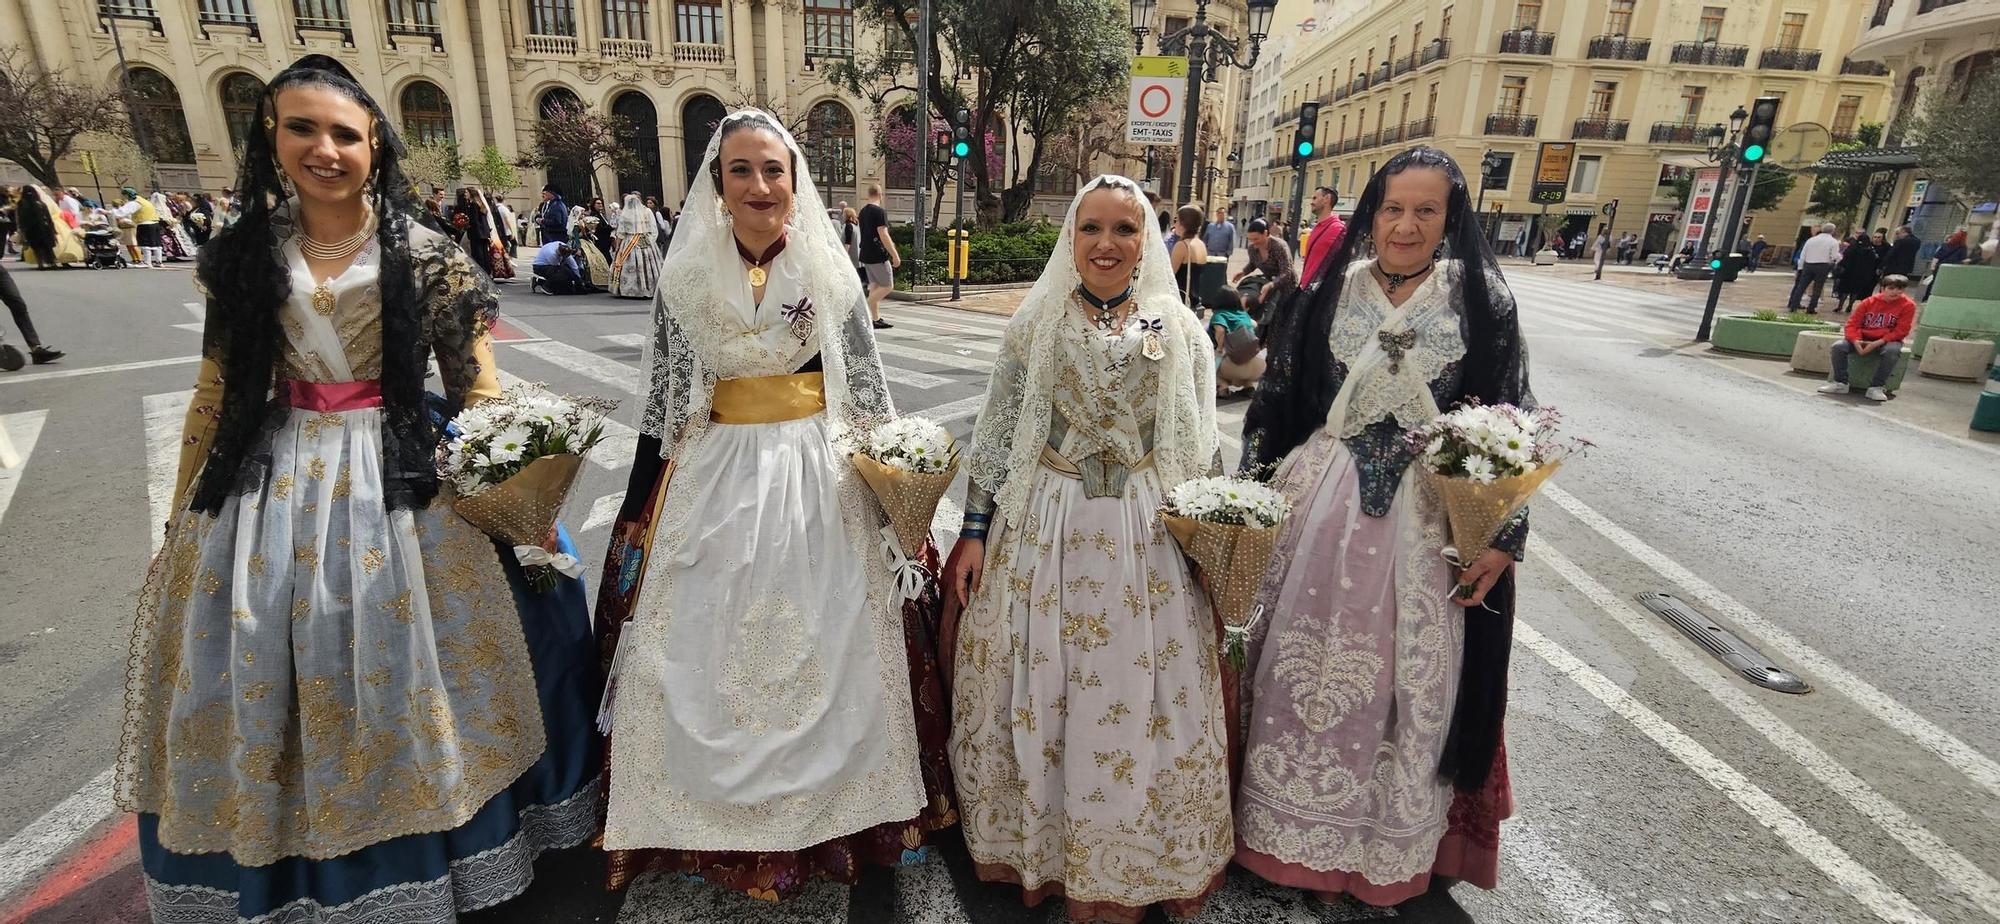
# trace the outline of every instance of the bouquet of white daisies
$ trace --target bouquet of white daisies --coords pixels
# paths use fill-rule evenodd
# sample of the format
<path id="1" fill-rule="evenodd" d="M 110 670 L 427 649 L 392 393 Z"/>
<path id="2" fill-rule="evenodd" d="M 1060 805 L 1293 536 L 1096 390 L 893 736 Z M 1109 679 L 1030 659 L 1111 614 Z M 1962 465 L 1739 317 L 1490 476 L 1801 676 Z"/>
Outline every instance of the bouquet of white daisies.
<path id="1" fill-rule="evenodd" d="M 854 436 L 852 460 L 885 509 L 897 542 L 905 558 L 919 556 L 930 539 L 932 521 L 941 498 L 955 477 L 960 465 L 958 446 L 944 426 L 927 418 L 908 416 L 884 422 Z"/>
<path id="2" fill-rule="evenodd" d="M 1468 565 L 1488 548 L 1499 531 L 1569 457 L 1582 451 L 1588 444 L 1581 440 L 1559 438 L 1557 431 L 1561 416 L 1552 408 L 1524 409 L 1506 404 L 1486 406 L 1474 403 L 1455 408 L 1409 434 L 1408 439 L 1419 454 L 1417 465 L 1444 501 L 1455 547 L 1446 552 L 1457 564 Z"/>
<path id="3" fill-rule="evenodd" d="M 573 556 L 553 552 L 546 546 L 585 456 L 604 436 L 606 416 L 618 403 L 603 398 L 557 396 L 538 384 L 524 383 L 506 389 L 501 396 L 466 409 L 447 428 L 447 439 L 439 450 L 438 473 L 456 489 L 456 512 L 492 537 L 513 546 L 517 559 L 528 568 L 538 590 L 553 587 L 556 575 L 580 576 L 582 568 Z"/>
<path id="4" fill-rule="evenodd" d="M 1169 489 L 1160 514 L 1164 524 L 1190 559 L 1200 566 L 1207 577 L 1215 605 L 1227 626 L 1242 627 L 1248 620 L 1251 603 L 1274 552 L 1280 525 L 1292 505 L 1281 493 L 1267 485 L 1243 478 L 1218 476 L 1192 479 Z"/>

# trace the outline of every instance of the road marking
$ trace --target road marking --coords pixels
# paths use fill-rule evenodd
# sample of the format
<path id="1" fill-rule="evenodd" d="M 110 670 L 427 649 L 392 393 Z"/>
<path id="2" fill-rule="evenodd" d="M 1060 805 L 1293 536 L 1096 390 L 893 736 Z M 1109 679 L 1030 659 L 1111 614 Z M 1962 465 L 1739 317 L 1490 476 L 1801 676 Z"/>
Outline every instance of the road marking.
<path id="1" fill-rule="evenodd" d="M 197 362 L 203 358 L 198 354 L 187 356 L 113 364 L 99 366 L 67 369 L 10 376 L 0 380 L 0 385 L 18 385 L 33 382 L 153 368 Z"/>
<path id="2" fill-rule="evenodd" d="M 564 342 L 551 340 L 544 342 L 508 344 L 514 349 L 554 365 L 619 389 L 629 395 L 644 394 L 643 374 L 639 370 L 629 365 Z"/>
<path id="3" fill-rule="evenodd" d="M 10 896 L 32 877 L 69 850 L 84 836 L 115 812 L 112 796 L 115 768 L 105 770 L 0 846 L 0 898 Z"/>
<path id="4" fill-rule="evenodd" d="M 205 327 L 205 305 L 201 302 L 184 302 L 183 306 L 196 320 L 191 323 L 183 323 L 171 325 L 176 328 L 200 334 L 204 333 Z"/>
<path id="5" fill-rule="evenodd" d="M 20 481 L 24 477 L 26 465 L 30 460 L 47 416 L 47 409 L 0 416 L 0 436 L 10 442 L 18 460 L 17 464 L 0 469 L 0 521 L 3 521 Z"/>
<path id="6" fill-rule="evenodd" d="M 1934 920 L 1752 781 L 1599 672 L 1525 622 L 1516 621 L 1515 640 L 1618 715 L 1784 841 L 1794 852 L 1815 866 L 1879 918 L 1893 924 L 1935 924 Z"/>
<path id="7" fill-rule="evenodd" d="M 1618 344 L 1640 346 L 1651 342 L 1627 338 L 1604 336 L 1586 336 L 1540 333 L 1528 333 L 1530 343 L 1551 342 Z"/>
<path id="8" fill-rule="evenodd" d="M 948 354 L 902 343 L 878 339 L 877 348 L 879 354 L 913 360 L 943 367 L 955 371 L 969 371 L 983 374 L 989 372 L 994 362 L 994 356 L 962 355 Z"/>
<path id="9" fill-rule="evenodd" d="M 2000 796 L 2000 764 L 1775 625 L 1554 484 L 1544 486 L 1544 495 L 1659 575 L 1687 590 L 1696 600 L 1799 667 L 1874 715 L 1881 722 L 1913 739 L 1993 795 Z"/>
<path id="10" fill-rule="evenodd" d="M 1552 326 L 1565 330 L 1587 333 L 1608 334 L 1613 329 L 1595 323 L 1579 320 L 1569 312 L 1559 311 L 1545 306 L 1522 310 L 1521 325 L 1524 329 L 1530 326 Z"/>
<path id="11" fill-rule="evenodd" d="M 622 506 L 625 492 L 622 491 L 597 498 L 593 503 L 578 532 L 587 533 L 600 527 L 608 526 L 615 522 L 616 517 Z"/>
<path id="12" fill-rule="evenodd" d="M 631 333 L 623 334 L 600 335 L 600 339 L 619 346 L 643 350 L 648 344 L 649 337 L 644 334 Z"/>
<path id="13" fill-rule="evenodd" d="M 1627 919 L 1614 900 L 1580 872 L 1550 843 L 1542 837 L 1536 825 L 1525 818 L 1517 816 L 1507 823 L 1502 844 L 1502 853 L 1530 879 L 1549 905 L 1571 924 L 1624 924 Z"/>
<path id="14" fill-rule="evenodd" d="M 193 389 L 147 395 L 142 399 L 142 414 L 147 452 L 147 490 L 149 502 L 149 517 L 146 526 L 152 552 L 157 552 L 164 540 L 164 526 L 173 514 L 171 507 L 178 474 L 180 444 L 186 413 Z"/>
<path id="15" fill-rule="evenodd" d="M 1538 536 L 1530 536 L 1531 557 L 1548 566 L 1605 613 L 1613 618 L 1697 687 L 1705 691 L 1741 721 L 1752 728 L 1900 844 L 1988 914 L 2000 919 L 2000 884 L 1787 723 L 1753 699 L 1732 680 L 1627 602 Z"/>
<path id="16" fill-rule="evenodd" d="M 983 392 L 965 398 L 919 410 L 908 412 L 914 415 L 919 415 L 940 424 L 947 424 L 962 419 L 971 419 L 985 406 L 986 396 Z"/>

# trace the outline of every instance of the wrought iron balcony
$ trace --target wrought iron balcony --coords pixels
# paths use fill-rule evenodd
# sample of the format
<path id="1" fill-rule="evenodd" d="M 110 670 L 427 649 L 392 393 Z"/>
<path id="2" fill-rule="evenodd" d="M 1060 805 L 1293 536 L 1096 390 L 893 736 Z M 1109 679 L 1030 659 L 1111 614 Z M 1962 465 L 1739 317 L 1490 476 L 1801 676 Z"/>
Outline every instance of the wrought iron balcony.
<path id="1" fill-rule="evenodd" d="M 1531 137 L 1537 134 L 1538 116 L 1510 112 L 1488 114 L 1485 121 L 1484 133 L 1488 135 L 1497 135 Z"/>
<path id="2" fill-rule="evenodd" d="M 1510 54 L 1552 55 L 1554 34 L 1523 29 L 1500 32 L 1499 53 Z"/>
<path id="3" fill-rule="evenodd" d="M 1648 58 L 1650 51 L 1650 39 L 1634 39 L 1621 35 L 1601 35 L 1591 39 L 1587 48 L 1586 57 L 1594 59 L 1643 62 Z"/>
<path id="4" fill-rule="evenodd" d="M 1410 72 L 1415 68 L 1417 60 L 1417 52 L 1412 52 L 1409 56 L 1397 58 L 1394 63 L 1394 75 L 1399 77 Z"/>
<path id="5" fill-rule="evenodd" d="M 435 0 L 389 0 L 386 5 L 387 17 L 385 31 L 393 45 L 396 36 L 402 35 L 419 37 L 429 42 L 435 51 L 443 52 L 443 31 L 440 25 Z"/>
<path id="6" fill-rule="evenodd" d="M 1747 46 L 1718 44 L 1714 42 L 1686 42 L 1675 44 L 1670 57 L 1671 63 L 1726 67 L 1741 67 L 1747 62 Z"/>
<path id="7" fill-rule="evenodd" d="M 1400 144 L 1405 138 L 1405 125 L 1398 124 L 1378 131 L 1377 144 L 1382 145 Z"/>
<path id="8" fill-rule="evenodd" d="M 1356 74 L 1349 86 L 1351 94 L 1357 94 L 1366 90 L 1370 85 L 1369 78 L 1366 73 Z"/>
<path id="9" fill-rule="evenodd" d="M 1434 134 L 1435 124 L 1435 117 L 1428 117 L 1409 122 L 1403 135 L 1406 140 L 1411 140 L 1430 137 Z"/>
<path id="10" fill-rule="evenodd" d="M 1345 139 L 1341 142 L 1340 149 L 1342 154 L 1352 153 L 1360 149 L 1360 136 Z"/>
<path id="11" fill-rule="evenodd" d="M 1885 77 L 1889 75 L 1889 68 L 1880 61 L 1859 61 L 1844 58 L 1839 72 L 1844 75 L 1875 76 Z"/>
<path id="12" fill-rule="evenodd" d="M 1378 86 L 1389 81 L 1392 75 L 1392 71 L 1391 67 L 1387 62 L 1383 62 L 1373 73 L 1371 77 L 1371 85 Z"/>
<path id="13" fill-rule="evenodd" d="M 1342 84 L 1335 87 L 1331 94 L 1332 100 L 1337 101 L 1347 98 L 1351 94 L 1350 86 L 1346 84 Z"/>
<path id="14" fill-rule="evenodd" d="M 1605 140 L 1622 141 L 1626 139 L 1629 129 L 1629 121 L 1604 118 L 1580 118 L 1573 123 L 1572 138 L 1580 140 Z"/>
<path id="15" fill-rule="evenodd" d="M 525 50 L 532 54 L 538 54 L 562 56 L 576 55 L 578 44 L 576 37 L 572 35 L 540 35 L 530 34 L 525 37 Z"/>
<path id="16" fill-rule="evenodd" d="M 1693 122 L 1657 122 L 1652 125 L 1649 139 L 1651 143 L 1660 144 L 1700 145 L 1706 143 L 1707 131 L 1705 127 Z"/>
<path id="17" fill-rule="evenodd" d="M 1434 40 L 1422 50 L 1420 66 L 1429 64 L 1449 57 L 1450 49 L 1450 40 L 1440 38 Z"/>
<path id="18" fill-rule="evenodd" d="M 1821 60 L 1821 51 L 1817 49 L 1787 48 L 1766 48 L 1760 55 L 1759 68 L 1773 70 L 1818 71 Z"/>

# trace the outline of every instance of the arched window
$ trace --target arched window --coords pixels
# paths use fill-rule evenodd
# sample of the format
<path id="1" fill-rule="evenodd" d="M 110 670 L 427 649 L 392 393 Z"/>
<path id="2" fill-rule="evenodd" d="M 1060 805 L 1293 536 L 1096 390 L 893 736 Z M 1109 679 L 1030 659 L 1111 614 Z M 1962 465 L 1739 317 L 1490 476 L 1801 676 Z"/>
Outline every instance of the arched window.
<path id="1" fill-rule="evenodd" d="M 724 107 L 714 98 L 703 94 L 690 99 L 684 104 L 682 112 L 682 125 L 684 141 L 684 158 L 688 188 L 691 189 L 710 141 L 726 114 Z"/>
<path id="2" fill-rule="evenodd" d="M 456 140 L 450 102 L 442 89 L 430 81 L 418 80 L 407 85 L 402 91 L 399 100 L 405 139 L 412 143 L 442 142 L 450 143 Z"/>
<path id="3" fill-rule="evenodd" d="M 823 190 L 835 187 L 849 187 L 855 184 L 855 129 L 853 117 L 845 106 L 833 100 L 827 100 L 813 107 L 809 114 L 804 147 L 813 180 Z"/>
<path id="4" fill-rule="evenodd" d="M 235 72 L 224 77 L 219 86 L 221 105 L 232 148 L 239 151 L 246 145 L 256 117 L 256 110 L 265 88 L 264 83 L 253 75 L 245 72 Z"/>
<path id="5" fill-rule="evenodd" d="M 170 79 L 158 71 L 148 67 L 131 67 L 128 72 L 129 86 L 132 92 L 135 114 L 142 126 L 138 139 L 143 149 L 157 162 L 165 164 L 193 164 L 195 160 L 191 138 L 178 92 Z"/>
<path id="6" fill-rule="evenodd" d="M 624 193 L 633 192 L 657 197 L 662 195 L 661 158 L 658 137 L 658 122 L 656 108 L 650 98 L 643 92 L 629 90 L 614 99 L 611 106 L 612 114 L 626 120 L 630 128 L 630 146 L 638 161 L 636 173 L 619 172 L 616 194 L 622 197 Z"/>

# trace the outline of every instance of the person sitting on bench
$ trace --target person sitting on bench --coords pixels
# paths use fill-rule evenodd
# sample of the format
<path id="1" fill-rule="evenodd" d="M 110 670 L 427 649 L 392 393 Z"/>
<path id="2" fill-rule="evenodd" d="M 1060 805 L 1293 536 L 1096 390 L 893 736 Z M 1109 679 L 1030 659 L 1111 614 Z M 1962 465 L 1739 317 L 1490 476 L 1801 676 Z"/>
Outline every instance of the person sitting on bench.
<path id="1" fill-rule="evenodd" d="M 1846 394 L 1849 390 L 1848 360 L 1852 355 L 1879 355 L 1866 396 L 1870 401 L 1888 401 L 1886 386 L 1895 369 L 1917 314 L 1917 304 L 1904 293 L 1910 283 L 1907 276 L 1892 273 L 1881 280 L 1880 292 L 1865 299 L 1852 311 L 1845 327 L 1844 339 L 1831 347 L 1832 380 L 1818 389 L 1821 394 Z"/>

